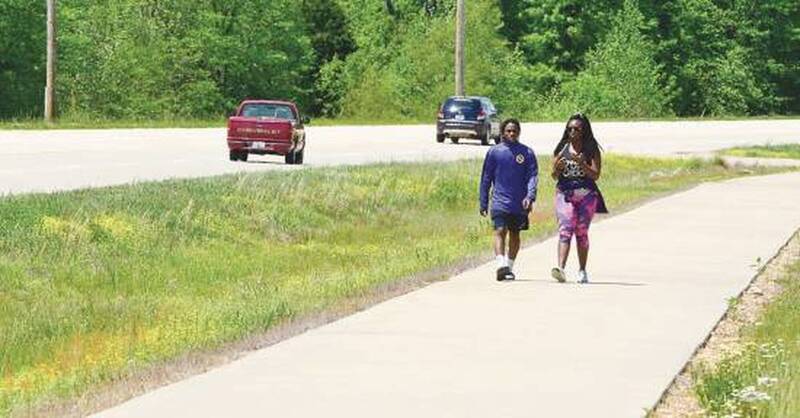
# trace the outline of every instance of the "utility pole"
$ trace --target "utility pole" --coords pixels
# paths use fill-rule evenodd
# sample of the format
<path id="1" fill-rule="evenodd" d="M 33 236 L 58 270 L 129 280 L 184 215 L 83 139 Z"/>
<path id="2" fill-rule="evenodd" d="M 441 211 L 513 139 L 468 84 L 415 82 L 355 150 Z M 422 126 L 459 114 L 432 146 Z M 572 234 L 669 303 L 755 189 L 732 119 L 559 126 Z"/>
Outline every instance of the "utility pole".
<path id="1" fill-rule="evenodd" d="M 56 0 L 46 0 L 47 6 L 47 52 L 46 75 L 45 100 L 44 107 L 44 118 L 47 123 L 52 122 L 54 118 L 55 108 L 55 96 L 54 92 L 55 88 L 56 44 Z"/>
<path id="2" fill-rule="evenodd" d="M 465 35 L 465 7 L 464 0 L 457 0 L 456 17 L 455 54 L 455 95 L 462 96 L 464 95 L 464 57 Z"/>

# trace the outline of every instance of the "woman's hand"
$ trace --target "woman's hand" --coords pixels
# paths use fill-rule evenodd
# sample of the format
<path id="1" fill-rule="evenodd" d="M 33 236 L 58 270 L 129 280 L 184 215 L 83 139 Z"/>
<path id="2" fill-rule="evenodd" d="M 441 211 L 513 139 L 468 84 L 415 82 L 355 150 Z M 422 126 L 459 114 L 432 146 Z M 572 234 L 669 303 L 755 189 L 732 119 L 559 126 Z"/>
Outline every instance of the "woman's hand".
<path id="1" fill-rule="evenodd" d="M 564 169 L 565 162 L 563 156 L 560 155 L 555 157 L 553 161 L 553 165 L 551 173 L 551 175 L 555 180 L 559 176 Z"/>

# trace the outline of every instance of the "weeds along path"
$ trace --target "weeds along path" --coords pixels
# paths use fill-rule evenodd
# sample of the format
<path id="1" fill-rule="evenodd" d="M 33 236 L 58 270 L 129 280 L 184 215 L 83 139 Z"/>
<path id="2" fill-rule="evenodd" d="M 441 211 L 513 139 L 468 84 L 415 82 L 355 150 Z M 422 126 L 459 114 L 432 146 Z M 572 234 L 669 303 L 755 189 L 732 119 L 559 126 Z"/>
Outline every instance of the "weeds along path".
<path id="1" fill-rule="evenodd" d="M 797 411 L 798 399 L 791 391 L 797 380 L 794 372 L 798 362 L 798 351 L 796 347 L 797 322 L 798 274 L 800 270 L 800 229 L 773 259 L 769 261 L 737 299 L 730 301 L 728 311 L 670 386 L 653 412 L 651 418 L 700 417 L 711 414 L 724 415 L 748 413 L 752 416 L 787 416 Z M 747 386 L 772 395 L 768 403 L 763 398 L 755 402 L 741 391 Z M 707 409 L 700 405 L 705 399 Z"/>

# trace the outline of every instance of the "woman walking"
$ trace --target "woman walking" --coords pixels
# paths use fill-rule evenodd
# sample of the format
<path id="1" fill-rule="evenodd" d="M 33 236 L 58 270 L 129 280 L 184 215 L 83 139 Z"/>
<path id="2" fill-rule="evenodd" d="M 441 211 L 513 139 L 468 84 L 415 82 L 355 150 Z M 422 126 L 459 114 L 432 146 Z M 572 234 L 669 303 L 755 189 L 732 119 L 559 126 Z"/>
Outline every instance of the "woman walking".
<path id="1" fill-rule="evenodd" d="M 589 248 L 588 231 L 592 219 L 595 213 L 608 213 L 605 203 L 596 183 L 601 173 L 601 155 L 600 148 L 593 134 L 589 119 L 580 112 L 569 118 L 566 128 L 560 141 L 554 150 L 554 155 L 551 175 L 557 181 L 555 206 L 559 227 L 558 266 L 552 269 L 551 275 L 559 282 L 566 282 L 565 268 L 573 234 L 576 240 L 579 263 L 578 283 L 588 283 L 589 279 L 586 269 Z"/>

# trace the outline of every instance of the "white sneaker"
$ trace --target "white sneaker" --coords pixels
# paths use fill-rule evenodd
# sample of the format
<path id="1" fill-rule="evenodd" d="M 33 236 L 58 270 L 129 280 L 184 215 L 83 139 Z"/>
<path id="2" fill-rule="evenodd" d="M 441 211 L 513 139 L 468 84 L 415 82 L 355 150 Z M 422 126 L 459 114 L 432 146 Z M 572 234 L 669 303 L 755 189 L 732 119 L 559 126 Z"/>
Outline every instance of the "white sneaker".
<path id="1" fill-rule="evenodd" d="M 584 284 L 589 283 L 589 280 L 587 272 L 584 270 L 580 270 L 578 273 L 578 281 L 576 282 Z"/>
<path id="2" fill-rule="evenodd" d="M 551 276 L 560 283 L 562 283 L 566 282 L 566 275 L 563 269 L 559 267 L 554 267 L 551 271 Z"/>

